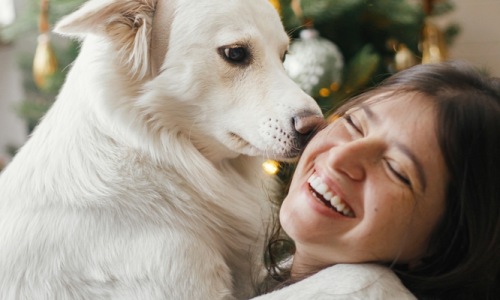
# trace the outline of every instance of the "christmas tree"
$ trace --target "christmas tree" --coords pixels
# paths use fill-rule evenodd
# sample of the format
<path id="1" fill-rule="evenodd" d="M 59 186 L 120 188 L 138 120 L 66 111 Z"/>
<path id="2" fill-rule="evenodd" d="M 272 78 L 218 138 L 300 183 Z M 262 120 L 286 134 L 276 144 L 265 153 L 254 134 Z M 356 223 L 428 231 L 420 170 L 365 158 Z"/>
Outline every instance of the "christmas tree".
<path id="1" fill-rule="evenodd" d="M 438 28 L 433 24 L 432 20 L 453 10 L 452 2 L 427 0 L 421 1 L 397 0 L 278 0 L 271 1 L 280 12 L 286 29 L 293 39 L 289 57 L 293 60 L 306 61 L 301 69 L 297 66 L 292 66 L 291 75 L 302 72 L 308 76 L 297 76 L 297 82 L 302 86 L 305 81 L 311 81 L 311 73 L 319 74 L 319 78 L 313 81 L 317 86 L 304 85 L 310 88 L 308 92 L 315 98 L 326 113 L 350 96 L 358 93 L 366 88 L 374 85 L 393 73 L 425 60 L 432 61 L 446 59 L 445 50 L 459 31 L 458 25 L 452 24 L 445 28 Z M 442 53 L 439 58 L 426 58 L 426 51 L 430 47 L 439 47 Z M 333 44 L 337 51 L 331 51 L 328 61 L 317 59 L 324 54 L 327 43 Z M 436 41 L 434 36 L 428 36 L 428 32 L 435 29 L 442 37 L 443 41 Z"/>
<path id="2" fill-rule="evenodd" d="M 449 1 L 382 0 L 270 0 L 280 13 L 285 27 L 293 40 L 285 64 L 291 76 L 309 93 L 315 98 L 326 114 L 345 99 L 375 84 L 396 71 L 420 62 L 425 55 L 425 47 L 436 47 L 436 42 L 431 38 L 425 43 L 425 32 L 433 33 L 435 28 L 426 23 L 428 19 L 450 12 L 454 8 Z M 31 131 L 53 102 L 64 80 L 69 66 L 78 53 L 78 45 L 71 41 L 60 39 L 50 34 L 51 25 L 63 16 L 76 9 L 85 0 L 50 0 L 50 10 L 48 0 L 25 0 L 25 8 L 13 25 L 0 32 L 4 39 L 13 40 L 17 37 L 38 34 L 38 47 L 19 54 L 19 61 L 24 74 L 24 82 L 26 98 L 18 109 L 19 114 L 26 120 Z M 458 31 L 458 26 L 453 25 L 443 29 L 445 41 L 449 45 Z"/>

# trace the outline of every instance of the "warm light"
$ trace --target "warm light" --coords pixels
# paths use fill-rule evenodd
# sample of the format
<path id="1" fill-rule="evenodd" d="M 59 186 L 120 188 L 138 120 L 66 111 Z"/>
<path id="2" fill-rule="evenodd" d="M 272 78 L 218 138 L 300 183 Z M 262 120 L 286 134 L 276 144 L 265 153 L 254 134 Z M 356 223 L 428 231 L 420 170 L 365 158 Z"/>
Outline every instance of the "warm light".
<path id="1" fill-rule="evenodd" d="M 266 173 L 270 175 L 276 175 L 279 171 L 279 164 L 277 161 L 271 160 L 266 160 L 262 165 L 263 168 Z"/>
<path id="2" fill-rule="evenodd" d="M 319 93 L 321 97 L 328 97 L 330 94 L 330 90 L 327 88 L 324 88 L 320 89 Z"/>
<path id="3" fill-rule="evenodd" d="M 339 89 L 339 84 L 337 82 L 333 82 L 330 86 L 330 90 L 334 92 L 338 91 Z"/>

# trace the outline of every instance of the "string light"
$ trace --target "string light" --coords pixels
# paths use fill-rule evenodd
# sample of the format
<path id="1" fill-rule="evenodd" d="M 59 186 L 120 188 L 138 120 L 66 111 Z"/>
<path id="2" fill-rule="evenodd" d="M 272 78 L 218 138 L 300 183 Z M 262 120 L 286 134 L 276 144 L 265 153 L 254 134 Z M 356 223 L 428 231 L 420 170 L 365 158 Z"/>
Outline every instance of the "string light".
<path id="1" fill-rule="evenodd" d="M 266 173 L 270 175 L 276 175 L 279 171 L 280 166 L 278 162 L 273 160 L 266 160 L 262 165 L 263 168 Z"/>

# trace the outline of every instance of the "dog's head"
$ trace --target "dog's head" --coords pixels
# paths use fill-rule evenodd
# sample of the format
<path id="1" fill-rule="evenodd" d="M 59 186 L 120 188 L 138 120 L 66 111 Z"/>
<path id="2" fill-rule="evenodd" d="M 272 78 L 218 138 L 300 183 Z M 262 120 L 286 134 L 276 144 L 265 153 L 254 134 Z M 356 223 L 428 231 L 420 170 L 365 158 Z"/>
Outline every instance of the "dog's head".
<path id="1" fill-rule="evenodd" d="M 91 0 L 79 10 L 61 21 L 56 28 L 60 33 L 74 35 L 97 34 L 108 38 L 114 46 L 115 56 L 108 59 L 118 61 L 128 76 L 144 83 L 143 93 L 134 105 L 135 112 L 148 128 L 150 134 L 170 134 L 173 129 L 189 137 L 195 146 L 208 157 L 214 160 L 243 154 L 250 155 L 262 155 L 277 159 L 286 159 L 295 157 L 303 146 L 307 137 L 314 128 L 323 124 L 321 112 L 315 101 L 301 90 L 287 75 L 282 64 L 290 40 L 283 28 L 278 14 L 267 0 Z"/>

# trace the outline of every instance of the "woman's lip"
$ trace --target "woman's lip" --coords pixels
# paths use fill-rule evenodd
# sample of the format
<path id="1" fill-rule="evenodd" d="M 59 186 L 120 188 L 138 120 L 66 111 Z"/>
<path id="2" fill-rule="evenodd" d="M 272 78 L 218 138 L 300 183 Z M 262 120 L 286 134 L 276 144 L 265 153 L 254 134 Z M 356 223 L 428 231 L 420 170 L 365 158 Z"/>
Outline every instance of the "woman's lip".
<path id="1" fill-rule="evenodd" d="M 356 217 L 357 213 L 349 201 L 347 201 L 345 195 L 342 190 L 330 177 L 325 175 L 325 171 L 324 173 L 320 168 L 316 167 L 314 167 L 308 178 L 314 174 L 318 177 L 327 185 L 328 189 L 334 193 L 334 194 L 339 196 L 342 200 L 349 208 Z"/>
<path id="2" fill-rule="evenodd" d="M 352 219 L 334 210 L 326 205 L 319 199 L 314 195 L 314 191 L 310 187 L 309 183 L 305 182 L 303 186 L 303 192 L 307 194 L 307 200 L 311 208 L 318 213 L 323 216 L 332 219 Z"/>

